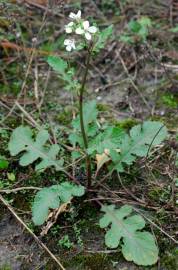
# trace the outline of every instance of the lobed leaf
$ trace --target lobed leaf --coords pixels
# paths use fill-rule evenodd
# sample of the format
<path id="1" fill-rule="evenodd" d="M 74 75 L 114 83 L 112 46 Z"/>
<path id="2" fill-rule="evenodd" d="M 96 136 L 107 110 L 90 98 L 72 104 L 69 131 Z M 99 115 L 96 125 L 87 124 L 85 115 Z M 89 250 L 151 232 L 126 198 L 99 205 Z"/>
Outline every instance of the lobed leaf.
<path id="1" fill-rule="evenodd" d="M 83 112 L 84 120 L 85 130 L 89 138 L 90 137 L 94 136 L 97 133 L 98 129 L 98 127 L 96 123 L 96 120 L 98 113 L 96 102 L 95 99 L 84 104 L 83 108 Z M 81 146 L 79 147 L 83 147 L 83 140 L 81 135 L 80 120 L 79 116 L 77 116 L 72 122 L 73 129 L 75 130 L 73 134 L 72 132 L 69 137 L 69 141 L 74 145 L 76 145 L 77 143 Z"/>
<path id="2" fill-rule="evenodd" d="M 69 201 L 75 196 L 79 197 L 84 195 L 85 190 L 83 186 L 79 185 L 78 186 L 68 182 L 63 182 L 63 183 L 46 188 L 44 188 L 38 192 L 37 193 L 34 200 L 32 207 L 33 222 L 37 225 L 42 225 L 48 217 L 49 209 L 53 209 L 57 208 L 63 203 L 65 203 Z"/>
<path id="3" fill-rule="evenodd" d="M 42 225 L 45 221 L 47 219 L 49 210 L 50 208 L 53 209 L 58 208 L 60 204 L 60 200 L 57 192 L 50 188 L 44 188 L 36 194 L 33 204 L 32 209 L 33 221 L 35 224 L 36 225 Z"/>
<path id="4" fill-rule="evenodd" d="M 43 170 L 49 167 L 53 166 L 58 170 L 62 170 L 63 160 L 57 160 L 56 157 L 58 153 L 60 148 L 57 144 L 52 145 L 47 148 L 45 145 L 49 138 L 49 134 L 46 130 L 42 130 L 37 134 L 36 139 L 35 141 L 33 138 L 33 134 L 32 130 L 28 127 L 20 126 L 14 130 L 11 136 L 8 146 L 8 148 L 12 156 L 14 156 L 22 152 L 23 152 L 19 162 L 21 166 L 26 166 L 33 163 L 33 162 L 39 160 L 37 159 L 41 159 L 41 162 L 36 165 L 35 169 L 38 170 Z"/>
<path id="5" fill-rule="evenodd" d="M 119 209 L 115 209 L 115 205 L 110 205 L 108 206 L 106 205 L 102 207 L 101 211 L 105 212 L 104 216 L 101 218 L 99 223 L 101 228 L 105 228 L 110 226 L 109 230 L 105 233 L 105 241 L 106 245 L 110 248 L 117 248 L 119 244 L 121 244 L 123 256 L 129 261 L 132 261 L 139 265 L 145 265 L 143 266 L 151 265 L 156 263 L 158 259 L 158 249 L 155 243 L 154 238 L 151 233 L 145 231 L 141 231 L 145 226 L 145 222 L 143 218 L 139 215 L 135 215 L 129 216 L 132 212 L 132 207 L 128 205 L 124 205 Z"/>
<path id="6" fill-rule="evenodd" d="M 120 153 L 119 153 L 115 151 L 114 150 L 110 152 L 111 158 L 115 165 L 114 167 L 117 171 L 122 172 L 123 170 L 123 163 L 128 164 L 126 165 L 131 165 L 136 158 L 136 156 L 142 157 L 146 156 L 148 152 L 152 147 L 161 143 L 167 136 L 167 129 L 162 123 L 154 121 L 145 121 L 142 125 L 140 124 L 133 127 L 130 132 L 130 136 L 126 135 L 118 146 L 119 150 L 120 148 Z"/>
<path id="7" fill-rule="evenodd" d="M 98 41 L 96 43 L 93 49 L 93 51 L 98 53 L 100 50 L 104 48 L 107 41 L 112 35 L 113 33 L 113 25 L 111 25 L 109 26 L 99 33 Z"/>
<path id="8" fill-rule="evenodd" d="M 55 56 L 49 56 L 47 59 L 48 64 L 53 68 L 53 70 L 57 72 L 59 76 L 66 84 L 65 90 L 76 90 L 79 86 L 79 85 L 78 81 L 74 79 L 75 72 L 73 68 L 69 68 L 68 64 L 66 61 L 59 57 Z"/>

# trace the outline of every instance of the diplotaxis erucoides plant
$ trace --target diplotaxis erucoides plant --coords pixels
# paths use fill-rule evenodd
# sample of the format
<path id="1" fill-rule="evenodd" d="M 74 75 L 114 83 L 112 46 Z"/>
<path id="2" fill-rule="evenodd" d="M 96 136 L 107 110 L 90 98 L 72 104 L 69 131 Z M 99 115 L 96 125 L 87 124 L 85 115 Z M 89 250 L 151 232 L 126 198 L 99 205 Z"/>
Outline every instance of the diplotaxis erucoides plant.
<path id="1" fill-rule="evenodd" d="M 64 153 L 66 150 L 61 143 L 49 145 L 49 132 L 43 128 L 37 133 L 28 126 L 21 126 L 15 129 L 11 136 L 9 144 L 9 151 L 13 157 L 21 152 L 20 165 L 27 166 L 35 162 L 35 169 L 39 172 L 43 171 L 52 167 L 66 175 L 66 182 L 61 182 L 59 178 L 59 184 L 43 188 L 36 194 L 32 208 L 33 220 L 36 225 L 41 225 L 46 222 L 49 216 L 49 211 L 61 207 L 61 205 L 70 203 L 75 196 L 82 196 L 86 193 L 93 192 L 96 194 L 103 186 L 99 184 L 107 180 L 114 172 L 120 177 L 127 167 L 133 164 L 138 157 L 148 157 L 153 147 L 158 145 L 167 137 L 167 132 L 166 127 L 159 122 L 151 121 L 146 121 L 131 128 L 129 134 L 124 130 L 108 123 L 101 124 L 99 120 L 96 100 L 91 100 L 84 103 L 84 95 L 87 91 L 86 86 L 90 65 L 93 56 L 96 57 L 100 50 L 104 48 L 108 39 L 112 36 L 113 30 L 112 25 L 102 30 L 96 25 L 82 18 L 81 10 L 76 13 L 71 12 L 69 16 L 70 21 L 65 25 L 65 37 L 63 45 L 67 53 L 64 59 L 75 51 L 85 50 L 85 68 L 83 72 L 81 80 L 76 75 L 76 71 L 72 64 L 65 60 L 57 56 L 49 56 L 47 62 L 57 74 L 63 84 L 64 89 L 72 91 L 76 94 L 78 101 L 78 115 L 71 121 L 72 131 L 68 136 L 68 144 L 72 145 L 71 164 L 74 159 L 82 165 L 85 158 L 85 166 L 86 182 L 79 182 L 77 176 L 71 174 L 69 166 L 66 166 L 67 161 Z M 133 213 L 134 209 L 131 205 L 124 205 L 118 209 L 114 204 L 104 205 L 98 200 L 95 201 L 101 206 L 101 211 L 105 213 L 99 222 L 99 226 L 106 229 L 105 243 L 108 248 L 117 248 L 119 245 L 126 260 L 134 262 L 139 265 L 151 265 L 156 263 L 158 259 L 158 248 L 155 242 L 155 238 L 151 233 L 144 230 L 145 222 L 141 215 Z M 100 174 L 102 169 L 106 176 L 100 180 Z"/>

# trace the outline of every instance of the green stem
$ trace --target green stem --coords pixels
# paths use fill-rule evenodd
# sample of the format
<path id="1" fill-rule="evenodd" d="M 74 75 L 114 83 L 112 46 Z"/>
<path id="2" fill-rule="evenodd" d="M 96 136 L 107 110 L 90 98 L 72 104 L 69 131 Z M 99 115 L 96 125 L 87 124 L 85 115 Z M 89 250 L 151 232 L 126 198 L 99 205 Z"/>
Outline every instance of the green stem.
<path id="1" fill-rule="evenodd" d="M 79 107 L 80 123 L 81 131 L 83 139 L 84 146 L 86 154 L 86 164 L 87 182 L 87 187 L 90 188 L 91 186 L 91 161 L 90 157 L 87 152 L 88 144 L 88 140 L 87 135 L 85 131 L 84 121 L 83 114 L 83 96 L 86 82 L 89 69 L 90 58 L 91 56 L 91 52 L 89 49 L 88 55 L 86 61 L 86 67 L 83 78 L 80 90 L 79 97 Z"/>

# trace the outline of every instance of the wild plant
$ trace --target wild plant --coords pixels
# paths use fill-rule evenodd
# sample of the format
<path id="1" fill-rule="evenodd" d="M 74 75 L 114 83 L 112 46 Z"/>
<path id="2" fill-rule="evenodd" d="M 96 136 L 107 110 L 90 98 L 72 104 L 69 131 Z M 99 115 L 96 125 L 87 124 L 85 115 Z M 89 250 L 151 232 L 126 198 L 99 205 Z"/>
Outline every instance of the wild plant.
<path id="1" fill-rule="evenodd" d="M 72 131 L 68 136 L 68 144 L 73 148 L 72 152 L 65 155 L 62 143 L 54 144 L 49 143 L 50 136 L 48 131 L 42 128 L 38 133 L 27 126 L 19 126 L 12 133 L 9 144 L 9 150 L 12 156 L 21 155 L 19 162 L 21 166 L 27 166 L 35 162 L 35 170 L 41 172 L 52 167 L 57 171 L 60 171 L 66 175 L 66 182 L 61 182 L 59 178 L 59 184 L 42 188 L 35 196 L 32 208 L 33 221 L 35 225 L 41 225 L 47 221 L 49 213 L 52 209 L 59 209 L 67 204 L 71 203 L 74 197 L 80 197 L 86 194 L 94 192 L 97 193 L 102 187 L 102 183 L 111 177 L 113 172 L 120 178 L 127 168 L 132 165 L 139 158 L 149 158 L 152 148 L 160 144 L 167 136 L 167 132 L 166 128 L 162 123 L 154 121 L 146 121 L 131 128 L 129 133 L 122 129 L 109 123 L 100 123 L 98 115 L 98 109 L 96 100 L 90 100 L 85 103 L 85 97 L 87 90 L 87 81 L 91 59 L 96 57 L 100 51 L 105 47 L 107 40 L 113 35 L 113 25 L 101 31 L 95 23 L 91 24 L 88 20 L 84 20 L 80 10 L 76 13 L 70 13 L 69 17 L 70 21 L 65 27 L 66 37 L 64 41 L 64 46 L 67 52 L 66 57 L 71 55 L 73 52 L 83 50 L 86 57 L 82 78 L 77 77 L 77 65 L 72 63 L 57 56 L 49 56 L 47 62 L 57 74 L 63 84 L 65 90 L 74 92 L 78 101 L 77 103 L 78 115 L 71 122 Z M 139 265 L 151 265 L 156 263 L 158 259 L 158 248 L 154 236 L 149 232 L 144 230 L 145 224 L 144 218 L 138 213 L 135 214 L 135 208 L 130 205 L 122 205 L 119 209 L 116 204 L 102 203 L 98 198 L 96 201 L 104 214 L 99 221 L 99 227 L 105 230 L 105 243 L 108 248 L 116 248 L 120 246 L 123 254 L 126 260 L 131 261 Z M 78 164 L 82 164 L 85 159 L 85 171 L 86 181 L 80 182 L 76 175 L 71 174 L 70 169 L 66 169 L 66 163 L 70 153 L 72 163 L 74 159 Z M 105 175 L 101 178 L 101 170 Z"/>

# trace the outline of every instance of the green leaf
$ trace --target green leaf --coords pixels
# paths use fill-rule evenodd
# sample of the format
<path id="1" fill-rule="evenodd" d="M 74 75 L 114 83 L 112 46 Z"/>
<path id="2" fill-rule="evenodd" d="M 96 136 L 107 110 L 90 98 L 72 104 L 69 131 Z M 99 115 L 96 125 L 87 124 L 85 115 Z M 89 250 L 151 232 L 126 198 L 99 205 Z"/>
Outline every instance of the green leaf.
<path id="1" fill-rule="evenodd" d="M 37 193 L 34 200 L 32 207 L 32 211 L 33 221 L 36 225 L 42 225 L 45 221 L 47 218 L 49 213 L 49 209 L 53 209 L 57 208 L 63 203 L 65 203 L 69 201 L 75 196 L 79 197 L 83 195 L 85 191 L 83 186 L 79 185 L 78 186 L 68 182 L 64 182 L 59 185 L 54 185 L 50 187 L 46 188 L 44 188 L 38 192 Z"/>
<path id="2" fill-rule="evenodd" d="M 16 178 L 14 173 L 7 173 L 8 180 L 12 181 L 13 182 L 14 182 Z"/>
<path id="3" fill-rule="evenodd" d="M 9 163 L 6 159 L 5 157 L 0 155 L 0 169 L 7 169 L 9 164 Z"/>
<path id="4" fill-rule="evenodd" d="M 58 185 L 54 185 L 52 188 L 53 190 L 57 192 L 60 197 L 60 198 L 63 203 L 67 202 L 72 199 L 73 196 L 75 196 L 79 197 L 84 195 L 84 187 L 79 185 L 73 185 L 72 183 L 68 182 L 63 182 L 62 184 Z"/>
<path id="5" fill-rule="evenodd" d="M 105 212 L 104 216 L 100 220 L 100 227 L 103 228 L 110 226 L 109 230 L 105 233 L 105 241 L 106 245 L 110 248 L 117 248 L 120 243 L 123 251 L 122 252 L 127 261 L 132 261 L 137 264 L 146 266 L 148 265 L 152 265 L 156 263 L 158 259 L 158 249 L 155 243 L 154 238 L 151 233 L 145 231 L 141 231 L 145 226 L 145 222 L 143 218 L 139 215 L 135 215 L 129 216 L 132 212 L 132 207 L 128 205 L 125 205 L 119 209 L 115 209 L 115 205 L 108 206 L 103 206 L 101 211 Z"/>
<path id="6" fill-rule="evenodd" d="M 170 32 L 175 33 L 177 33 L 178 31 L 178 25 L 176 26 L 175 27 L 170 29 Z"/>
<path id="7" fill-rule="evenodd" d="M 105 47 L 107 40 L 112 36 L 113 32 L 113 25 L 110 25 L 110 26 L 106 28 L 102 31 L 99 34 L 98 40 L 95 45 L 93 49 L 94 52 L 98 52 Z"/>
<path id="8" fill-rule="evenodd" d="M 98 113 L 96 102 L 95 99 L 84 104 L 83 109 L 83 113 L 85 130 L 88 136 L 89 137 L 93 137 L 96 133 L 98 129 L 98 127 L 96 123 L 96 120 Z M 72 122 L 73 130 L 74 128 L 75 132 L 70 134 L 69 139 L 72 144 L 75 145 L 78 143 L 82 148 L 83 146 L 83 140 L 81 134 L 80 121 L 79 114 Z"/>
<path id="9" fill-rule="evenodd" d="M 150 18 L 146 16 L 141 17 L 138 21 L 139 23 L 143 28 L 143 26 L 146 27 L 151 27 L 152 26 L 152 22 Z"/>
<path id="10" fill-rule="evenodd" d="M 85 129 L 87 129 L 89 124 L 90 124 L 95 121 L 96 121 L 97 116 L 98 112 L 97 109 L 96 102 L 97 101 L 94 100 L 90 101 L 84 104 L 83 109 L 83 113 Z M 72 125 L 74 129 L 79 130 L 80 130 L 80 120 L 79 115 L 77 118 L 72 121 Z"/>
<path id="11" fill-rule="evenodd" d="M 129 22 L 128 25 L 129 28 L 132 32 L 137 33 L 138 33 L 141 28 L 141 26 L 139 22 L 134 20 L 133 20 Z"/>
<path id="12" fill-rule="evenodd" d="M 68 65 L 66 61 L 65 61 L 61 58 L 54 56 L 49 56 L 47 59 L 48 64 L 54 69 L 52 70 L 54 70 L 61 74 L 65 73 L 65 72 L 68 67 Z"/>
<path id="13" fill-rule="evenodd" d="M 123 170 L 122 163 L 124 163 L 128 165 L 131 165 L 136 158 L 136 156 L 143 157 L 147 155 L 149 149 L 156 145 L 160 144 L 167 136 L 167 130 L 165 126 L 164 127 L 162 123 L 154 121 L 146 121 L 141 125 L 137 125 L 132 128 L 130 132 L 130 136 L 126 135 L 118 146 L 119 150 L 120 148 L 120 153 L 114 152 L 113 150 L 110 154 L 112 159 L 115 164 L 114 168 L 120 172 L 124 171 Z"/>
<path id="14" fill-rule="evenodd" d="M 12 156 L 14 156 L 22 152 L 23 152 L 19 162 L 21 166 L 26 166 L 30 164 L 39 159 L 41 159 L 40 163 L 36 165 L 35 169 L 38 170 L 43 170 L 49 167 L 53 166 L 58 170 L 62 170 L 63 160 L 57 160 L 56 157 L 59 151 L 59 146 L 56 144 L 52 145 L 47 148 L 45 145 L 49 138 L 49 134 L 46 130 L 42 130 L 37 134 L 36 139 L 35 141 L 33 138 L 33 134 L 32 130 L 28 127 L 20 126 L 14 130 L 11 136 L 8 146 L 10 152 Z"/>
<path id="15" fill-rule="evenodd" d="M 131 44 L 135 41 L 133 41 L 133 37 L 127 34 L 122 34 L 124 35 L 121 35 L 119 39 L 123 42 L 126 43 Z"/>
<path id="16" fill-rule="evenodd" d="M 35 224 L 36 225 L 42 225 L 48 217 L 49 209 L 53 209 L 58 208 L 60 204 L 60 200 L 57 192 L 56 192 L 51 188 L 44 188 L 36 194 L 33 204 L 32 209 L 33 221 Z"/>
<path id="17" fill-rule="evenodd" d="M 78 81 L 74 79 L 74 77 L 75 73 L 74 68 L 69 68 L 67 62 L 63 60 L 63 59 L 56 56 L 49 56 L 47 59 L 48 64 L 53 68 L 53 70 L 57 72 L 59 76 L 66 84 L 65 89 L 68 90 L 77 90 L 79 86 L 79 85 Z"/>
<path id="18" fill-rule="evenodd" d="M 116 127 L 108 126 L 104 131 L 103 133 L 100 132 L 94 139 L 89 142 L 89 144 L 88 153 L 91 154 L 94 152 L 101 154 L 103 153 L 105 149 L 111 150 L 112 149 L 117 149 L 119 144 L 125 135 L 125 132 L 120 128 Z"/>

